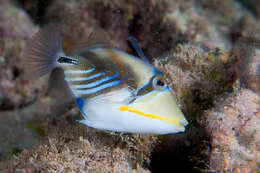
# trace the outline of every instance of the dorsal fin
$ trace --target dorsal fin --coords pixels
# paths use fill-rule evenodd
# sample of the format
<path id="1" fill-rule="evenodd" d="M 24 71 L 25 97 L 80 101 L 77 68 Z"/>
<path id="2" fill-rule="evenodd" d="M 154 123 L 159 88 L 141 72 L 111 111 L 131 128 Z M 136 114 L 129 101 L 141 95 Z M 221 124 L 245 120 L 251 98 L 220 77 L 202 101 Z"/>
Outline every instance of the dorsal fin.
<path id="1" fill-rule="evenodd" d="M 64 51 L 66 54 L 67 55 L 73 55 L 73 53 L 78 51 L 84 49 L 95 46 L 110 46 L 110 43 L 108 34 L 102 29 L 97 29 L 95 28 L 88 32 L 86 38 L 81 38 L 76 40 L 71 38 L 63 41 L 63 45 Z"/>
<path id="2" fill-rule="evenodd" d="M 135 51 L 142 60 L 149 64 L 150 64 L 150 61 L 149 60 L 144 53 L 138 44 L 135 38 L 131 36 L 130 37 L 129 36 L 127 40 L 131 43 L 130 44 L 131 48 Z"/>

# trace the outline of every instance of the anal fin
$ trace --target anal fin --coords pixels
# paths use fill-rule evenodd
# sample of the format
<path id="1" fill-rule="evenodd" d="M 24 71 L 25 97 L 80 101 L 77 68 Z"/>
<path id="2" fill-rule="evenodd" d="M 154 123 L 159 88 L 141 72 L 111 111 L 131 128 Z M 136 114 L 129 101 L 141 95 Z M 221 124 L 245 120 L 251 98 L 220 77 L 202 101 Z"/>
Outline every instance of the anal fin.
<path id="1" fill-rule="evenodd" d="M 77 120 L 75 121 L 85 125 L 92 127 L 93 127 L 93 123 L 90 121 L 86 119 L 84 120 Z"/>
<path id="2" fill-rule="evenodd" d="M 52 72 L 49 78 L 48 84 L 49 82 L 47 93 L 47 95 L 56 100 L 60 103 L 64 103 L 71 102 L 75 100 L 75 98 L 70 89 L 67 82 L 66 82 L 64 78 L 65 78 L 63 69 L 59 68 L 55 68 Z"/>

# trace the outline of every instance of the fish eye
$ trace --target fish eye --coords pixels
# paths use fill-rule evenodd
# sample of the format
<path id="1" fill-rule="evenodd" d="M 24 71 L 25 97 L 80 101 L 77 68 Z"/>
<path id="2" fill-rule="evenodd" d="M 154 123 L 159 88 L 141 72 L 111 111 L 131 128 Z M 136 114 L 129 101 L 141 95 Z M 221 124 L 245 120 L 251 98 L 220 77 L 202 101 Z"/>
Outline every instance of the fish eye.
<path id="1" fill-rule="evenodd" d="M 167 87 L 167 83 L 166 82 L 163 78 L 155 77 L 152 82 L 154 88 L 159 90 L 163 90 Z"/>

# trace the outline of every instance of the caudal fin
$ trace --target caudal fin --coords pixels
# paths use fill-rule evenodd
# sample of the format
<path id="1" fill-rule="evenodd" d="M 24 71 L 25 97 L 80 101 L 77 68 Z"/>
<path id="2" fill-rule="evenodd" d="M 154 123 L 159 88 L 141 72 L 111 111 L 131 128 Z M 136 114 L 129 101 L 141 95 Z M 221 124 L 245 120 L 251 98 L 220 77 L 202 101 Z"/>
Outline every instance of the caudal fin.
<path id="1" fill-rule="evenodd" d="M 24 51 L 22 62 L 23 60 L 25 75 L 26 77 L 31 79 L 35 79 L 44 75 L 52 71 L 52 69 L 56 67 L 58 65 L 56 60 L 60 57 L 58 56 L 64 55 L 63 51 L 62 50 L 62 42 L 60 34 L 59 29 L 56 25 L 52 24 L 47 26 L 42 29 L 32 37 L 32 39 L 28 41 L 26 50 Z"/>

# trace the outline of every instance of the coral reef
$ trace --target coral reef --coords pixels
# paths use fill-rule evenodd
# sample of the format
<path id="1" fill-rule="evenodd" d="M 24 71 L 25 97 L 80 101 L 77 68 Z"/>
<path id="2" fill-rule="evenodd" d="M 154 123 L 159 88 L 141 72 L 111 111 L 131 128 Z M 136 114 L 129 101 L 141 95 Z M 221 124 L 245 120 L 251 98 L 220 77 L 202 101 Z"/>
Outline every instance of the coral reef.
<path id="1" fill-rule="evenodd" d="M 70 121 L 57 121 L 55 125 L 45 124 L 45 132 L 47 135 L 48 141 L 44 142 L 40 145 L 37 145 L 30 149 L 25 150 L 12 160 L 5 166 L 0 164 L 0 166 L 3 170 L 14 171 L 22 170 L 25 172 L 105 172 L 150 172 L 141 167 L 145 163 L 144 159 L 148 157 L 142 154 L 149 151 L 147 149 L 151 147 L 151 142 L 155 141 L 155 137 L 147 135 L 148 136 L 139 137 L 136 135 L 127 135 L 111 134 L 88 128 L 82 125 L 76 125 Z"/>
<path id="2" fill-rule="evenodd" d="M 45 20 L 49 22 L 60 22 L 64 29 L 64 35 L 69 37 L 78 38 L 83 37 L 88 29 L 94 26 L 98 26 L 104 29 L 111 38 L 111 42 L 113 46 L 124 50 L 128 49 L 126 39 L 130 35 L 135 37 L 143 48 L 145 53 L 150 56 L 160 55 L 165 50 L 175 47 L 176 43 L 187 41 L 187 37 L 178 31 L 173 23 L 166 23 L 163 19 L 169 7 L 168 2 L 163 0 L 155 1 L 150 0 L 148 1 L 110 1 L 110 2 L 101 0 L 93 1 L 86 1 L 82 0 L 78 1 L 66 1 L 56 0 L 46 13 Z"/>
<path id="3" fill-rule="evenodd" d="M 37 29 L 33 24 L 31 20 L 24 11 L 4 1 L 1 1 L 0 10 L 0 111 L 1 109 L 0 118 L 1 125 L 0 129 L 1 133 L 0 138 L 0 160 L 1 160 L 7 157 L 11 154 L 15 154 L 25 147 L 37 144 L 40 139 L 33 133 L 27 129 L 24 121 L 26 117 L 20 116 L 16 111 L 16 110 L 28 104 L 34 100 L 38 94 L 37 89 L 33 87 L 23 78 L 22 73 L 23 68 L 20 59 L 27 40 Z"/>
<path id="4" fill-rule="evenodd" d="M 10 109 L 15 107 L 19 107 L 31 101 L 35 96 L 34 91 L 25 85 L 26 81 L 22 77 L 21 73 L 22 67 L 20 59 L 27 40 L 32 34 L 36 29 L 29 18 L 24 11 L 17 8 L 8 4 L 4 4 L 0 6 L 1 11 L 0 16 L 0 41 L 1 39 L 0 47 L 1 63 L 0 76 L 1 80 L 0 84 L 1 92 L 1 97 L 0 104 L 1 110 L 6 109 Z"/>
<path id="5" fill-rule="evenodd" d="M 223 101 L 218 102 L 218 106 L 212 110 L 208 111 L 207 123 L 207 130 L 211 136 L 211 145 L 210 162 L 211 170 L 217 172 L 223 171 L 226 172 L 255 172 L 255 173 L 259 171 L 260 161 L 260 147 L 259 149 L 260 141 L 260 97 L 255 93 L 249 90 L 245 89 L 235 94 L 232 94 L 227 98 Z"/>

